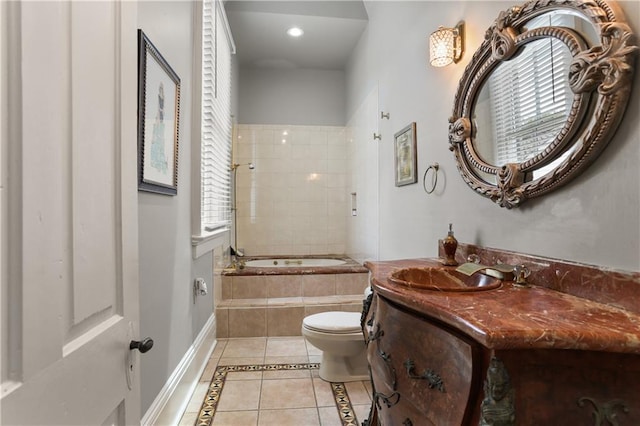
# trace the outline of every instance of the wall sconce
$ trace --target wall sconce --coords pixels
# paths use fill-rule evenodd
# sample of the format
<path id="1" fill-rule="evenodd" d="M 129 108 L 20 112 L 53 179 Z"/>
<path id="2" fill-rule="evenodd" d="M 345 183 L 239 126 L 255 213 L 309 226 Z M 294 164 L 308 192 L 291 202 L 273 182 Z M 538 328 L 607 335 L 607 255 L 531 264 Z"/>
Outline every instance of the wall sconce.
<path id="1" fill-rule="evenodd" d="M 462 21 L 457 24 L 455 28 L 446 28 L 441 26 L 429 36 L 430 64 L 435 67 L 444 67 L 452 63 L 457 63 L 460 59 L 464 51 L 463 40 L 463 32 L 464 24 Z"/>

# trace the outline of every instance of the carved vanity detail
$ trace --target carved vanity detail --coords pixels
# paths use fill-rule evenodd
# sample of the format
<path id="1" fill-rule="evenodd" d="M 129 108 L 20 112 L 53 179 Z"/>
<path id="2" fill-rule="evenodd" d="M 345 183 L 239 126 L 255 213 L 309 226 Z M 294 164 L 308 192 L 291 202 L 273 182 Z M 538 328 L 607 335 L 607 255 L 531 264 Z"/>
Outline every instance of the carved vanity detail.
<path id="1" fill-rule="evenodd" d="M 456 335 L 413 314 L 397 307 L 392 303 L 376 295 L 376 311 L 373 328 L 385 331 L 377 340 L 368 342 L 368 357 L 375 390 L 373 395 L 381 423 L 385 425 L 401 424 L 407 420 L 413 425 L 430 424 L 463 424 L 466 418 L 465 411 L 457 408 L 465 407 L 470 397 L 471 385 L 479 379 L 472 374 L 473 358 L 480 354 L 478 345 L 461 336 Z"/>
<path id="2" fill-rule="evenodd" d="M 438 260 L 421 259 L 366 263 L 372 274 L 373 297 L 363 320 L 373 388 L 373 409 L 367 425 L 604 425 L 640 425 L 640 336 L 639 273 L 623 274 L 624 283 L 602 271 L 583 269 L 574 263 L 563 266 L 560 261 L 546 260 L 555 276 L 574 276 L 579 282 L 599 272 L 605 291 L 608 284 L 627 295 L 608 293 L 606 303 L 555 290 L 557 284 L 547 270 L 534 270 L 545 263 L 545 258 L 517 258 L 524 263 L 534 265 L 529 288 L 518 287 L 506 280 L 500 288 L 474 292 L 446 292 L 404 287 L 387 279 L 391 273 L 401 268 L 438 266 Z M 622 309 L 616 297 L 629 300 L 638 307 L 634 310 Z M 483 262 L 490 263 L 493 259 L 488 251 L 482 253 Z M 569 284 L 564 290 L 576 291 Z"/>

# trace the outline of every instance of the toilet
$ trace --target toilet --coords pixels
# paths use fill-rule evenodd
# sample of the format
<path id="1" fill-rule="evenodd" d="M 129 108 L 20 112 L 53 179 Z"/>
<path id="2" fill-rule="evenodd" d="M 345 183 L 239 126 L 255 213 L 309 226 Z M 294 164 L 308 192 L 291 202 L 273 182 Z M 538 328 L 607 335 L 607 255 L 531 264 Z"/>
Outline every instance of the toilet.
<path id="1" fill-rule="evenodd" d="M 361 313 L 355 312 L 331 311 L 311 315 L 304 318 L 302 326 L 302 334 L 308 342 L 322 351 L 322 356 L 319 373 L 320 378 L 329 382 L 343 382 L 369 380 L 368 367 L 366 355 L 366 348 L 360 322 Z"/>

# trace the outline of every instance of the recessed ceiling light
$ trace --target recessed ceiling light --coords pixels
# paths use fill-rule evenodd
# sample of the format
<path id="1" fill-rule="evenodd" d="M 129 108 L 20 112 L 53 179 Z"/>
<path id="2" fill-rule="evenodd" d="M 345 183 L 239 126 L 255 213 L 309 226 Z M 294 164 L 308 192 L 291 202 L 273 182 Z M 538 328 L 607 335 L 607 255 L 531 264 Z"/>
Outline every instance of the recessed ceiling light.
<path id="1" fill-rule="evenodd" d="M 287 34 L 292 37 L 299 37 L 303 35 L 304 33 L 304 32 L 301 28 L 297 27 L 292 27 L 287 30 Z"/>

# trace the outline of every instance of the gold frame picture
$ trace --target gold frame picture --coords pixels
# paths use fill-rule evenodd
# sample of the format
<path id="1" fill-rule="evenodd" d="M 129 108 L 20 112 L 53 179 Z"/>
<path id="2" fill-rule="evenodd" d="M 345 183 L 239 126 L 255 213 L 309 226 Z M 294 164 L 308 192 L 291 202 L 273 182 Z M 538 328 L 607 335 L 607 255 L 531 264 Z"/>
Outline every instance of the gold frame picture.
<path id="1" fill-rule="evenodd" d="M 412 184 L 417 182 L 417 150 L 416 123 L 412 122 L 394 135 L 395 174 L 395 186 L 402 186 Z"/>

